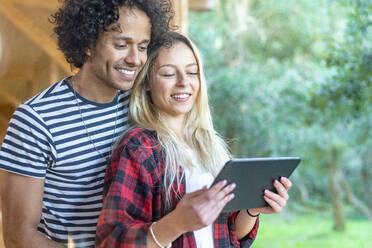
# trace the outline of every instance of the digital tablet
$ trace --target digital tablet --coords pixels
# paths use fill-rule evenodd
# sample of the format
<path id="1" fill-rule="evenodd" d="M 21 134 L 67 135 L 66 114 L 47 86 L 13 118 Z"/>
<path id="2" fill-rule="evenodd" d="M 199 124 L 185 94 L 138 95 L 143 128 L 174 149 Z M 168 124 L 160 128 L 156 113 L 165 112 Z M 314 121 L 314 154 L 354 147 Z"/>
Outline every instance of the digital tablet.
<path id="1" fill-rule="evenodd" d="M 237 210 L 267 206 L 267 204 L 263 197 L 263 193 L 265 189 L 276 192 L 273 183 L 275 179 L 279 180 L 281 176 L 289 178 L 289 177 L 299 164 L 301 159 L 297 157 L 277 157 L 273 158 L 250 158 L 232 159 L 227 162 L 217 176 L 212 184 L 212 185 L 224 179 L 231 183 L 235 183 L 236 187 L 233 192 L 235 196 L 224 208 L 222 212 L 236 211 Z"/>

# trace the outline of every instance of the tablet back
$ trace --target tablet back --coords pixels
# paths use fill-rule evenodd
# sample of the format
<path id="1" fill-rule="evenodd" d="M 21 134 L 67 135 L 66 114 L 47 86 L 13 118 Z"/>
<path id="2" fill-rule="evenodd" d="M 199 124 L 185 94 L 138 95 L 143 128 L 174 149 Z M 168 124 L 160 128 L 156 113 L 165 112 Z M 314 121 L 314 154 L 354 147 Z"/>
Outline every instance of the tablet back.
<path id="1" fill-rule="evenodd" d="M 234 191 L 235 197 L 225 207 L 222 212 L 234 211 L 237 210 L 267 206 L 267 204 L 264 200 L 263 195 L 264 190 L 267 189 L 276 192 L 272 182 L 282 176 L 289 178 L 289 177 L 302 159 L 295 157 L 280 157 L 276 158 L 251 158 L 233 159 L 227 162 L 214 181 L 214 184 L 224 179 L 231 183 L 236 183 L 236 187 Z"/>

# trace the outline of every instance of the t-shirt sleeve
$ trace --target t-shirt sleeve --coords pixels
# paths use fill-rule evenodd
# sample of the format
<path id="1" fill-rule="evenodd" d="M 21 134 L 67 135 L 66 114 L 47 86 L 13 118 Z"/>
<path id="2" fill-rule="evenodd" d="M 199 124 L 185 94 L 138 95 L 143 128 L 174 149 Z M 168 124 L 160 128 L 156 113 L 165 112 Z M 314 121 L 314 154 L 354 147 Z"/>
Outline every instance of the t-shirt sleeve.
<path id="1" fill-rule="evenodd" d="M 45 123 L 39 114 L 34 111 L 29 105 L 21 104 L 17 109 L 10 120 L 6 135 L 2 144 L 0 152 L 0 169 L 25 176 L 44 179 L 48 165 L 54 160 L 53 153 L 54 149 L 51 135 Z"/>

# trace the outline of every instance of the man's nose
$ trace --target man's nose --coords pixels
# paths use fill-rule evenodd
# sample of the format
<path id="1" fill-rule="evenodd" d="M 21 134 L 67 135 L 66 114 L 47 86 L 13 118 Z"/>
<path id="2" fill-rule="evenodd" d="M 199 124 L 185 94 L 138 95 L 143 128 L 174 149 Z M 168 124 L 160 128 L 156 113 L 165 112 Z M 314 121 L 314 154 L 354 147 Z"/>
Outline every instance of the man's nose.
<path id="1" fill-rule="evenodd" d="M 128 52 L 125 58 L 124 59 L 125 63 L 132 66 L 139 66 L 141 62 L 140 61 L 140 56 L 139 52 L 136 47 L 131 47 L 128 51 Z"/>

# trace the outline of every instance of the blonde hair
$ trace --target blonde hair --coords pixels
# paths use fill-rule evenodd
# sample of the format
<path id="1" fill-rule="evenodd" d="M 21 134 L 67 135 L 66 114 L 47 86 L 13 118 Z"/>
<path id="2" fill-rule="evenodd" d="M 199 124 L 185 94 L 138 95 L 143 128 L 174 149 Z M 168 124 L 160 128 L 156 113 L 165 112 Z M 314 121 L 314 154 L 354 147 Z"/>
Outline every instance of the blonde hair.
<path id="1" fill-rule="evenodd" d="M 172 191 L 178 194 L 179 189 L 172 188 L 175 182 L 179 186 L 184 175 L 179 173 L 181 167 L 189 168 L 194 166 L 192 161 L 196 160 L 200 167 L 206 171 L 216 175 L 223 165 L 229 159 L 230 155 L 227 146 L 223 140 L 214 129 L 208 102 L 207 86 L 203 70 L 201 58 L 197 49 L 190 39 L 178 33 L 170 32 L 166 42 L 165 42 L 151 53 L 144 67 L 138 76 L 133 86 L 130 103 L 130 113 L 132 124 L 135 126 L 156 131 L 165 161 L 165 170 L 164 183 L 166 190 L 166 199 L 169 204 Z M 186 119 L 185 130 L 186 143 L 181 139 L 171 130 L 166 126 L 158 109 L 152 102 L 148 89 L 151 73 L 156 60 L 162 49 L 169 49 L 179 42 L 186 44 L 192 51 L 197 62 L 200 85 L 198 95 L 194 104 Z M 193 150 L 196 158 L 192 159 L 187 151 L 187 146 Z"/>

